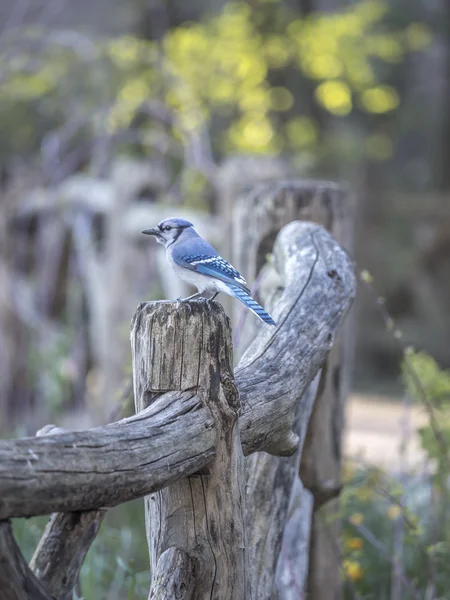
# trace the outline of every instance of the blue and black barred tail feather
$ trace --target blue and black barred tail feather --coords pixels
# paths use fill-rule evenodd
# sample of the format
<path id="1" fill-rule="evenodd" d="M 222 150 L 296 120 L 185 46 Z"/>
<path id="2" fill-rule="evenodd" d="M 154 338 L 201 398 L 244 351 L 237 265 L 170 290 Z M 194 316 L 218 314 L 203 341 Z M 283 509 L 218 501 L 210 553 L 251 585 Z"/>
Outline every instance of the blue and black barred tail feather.
<path id="1" fill-rule="evenodd" d="M 229 287 L 232 291 L 236 298 L 239 300 L 247 307 L 258 317 L 264 322 L 275 326 L 276 324 L 272 317 L 265 311 L 263 307 L 258 304 L 250 295 L 250 294 L 240 287 L 236 285 L 229 285 Z"/>

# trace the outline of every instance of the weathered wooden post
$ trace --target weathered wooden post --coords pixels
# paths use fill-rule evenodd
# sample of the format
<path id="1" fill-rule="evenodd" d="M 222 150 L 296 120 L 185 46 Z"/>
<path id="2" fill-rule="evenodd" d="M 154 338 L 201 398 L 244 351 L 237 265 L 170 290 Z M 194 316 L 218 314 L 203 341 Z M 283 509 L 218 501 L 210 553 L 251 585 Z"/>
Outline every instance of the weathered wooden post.
<path id="1" fill-rule="evenodd" d="M 159 396 L 170 391 L 183 392 L 190 390 L 196 392 L 200 402 L 209 409 L 210 417 L 204 422 L 204 428 L 213 430 L 216 440 L 216 456 L 208 470 L 179 480 L 170 486 L 145 498 L 146 524 L 150 555 L 151 570 L 153 578 L 149 597 L 156 600 L 161 598 L 236 600 L 249 598 L 244 510 L 245 496 L 244 492 L 245 480 L 244 463 L 238 426 L 239 398 L 233 375 L 231 333 L 228 319 L 219 303 L 206 301 L 182 303 L 158 302 L 140 305 L 133 321 L 131 335 L 133 360 L 135 401 L 137 412 L 147 408 Z M 167 456 L 170 461 L 171 448 L 167 447 Z"/>
<path id="2" fill-rule="evenodd" d="M 339 523 L 331 521 L 324 526 L 328 515 L 336 512 L 336 504 L 332 501 L 318 516 L 316 511 L 325 503 L 337 495 L 340 489 L 341 445 L 345 399 L 348 393 L 349 372 L 352 347 L 351 338 L 351 322 L 347 321 L 337 337 L 323 370 L 319 394 L 313 408 L 303 451 L 300 470 L 302 483 L 314 496 L 314 511 L 311 516 L 310 550 L 308 576 L 308 595 L 315 600 L 335 600 L 340 595 L 340 560 L 334 545 L 330 543 L 330 536 L 337 538 L 339 534 Z M 283 181 L 257 185 L 240 199 L 235 208 L 234 221 L 234 265 L 252 282 L 266 262 L 268 254 L 272 252 L 273 241 L 282 227 L 295 220 L 313 221 L 325 227 L 348 252 L 353 248 L 354 200 L 350 190 L 333 183 L 317 181 Z M 240 338 L 243 348 L 253 339 L 259 326 L 257 321 L 248 319 Z M 257 472 L 261 469 L 259 461 L 268 461 L 267 457 L 254 456 L 249 470 Z M 268 281 L 273 278 L 273 269 L 265 267 Z M 276 286 L 276 279 L 273 285 L 269 284 L 269 297 Z M 298 580 L 292 584 L 303 587 L 303 581 Z M 273 458 L 272 469 L 276 469 L 277 460 Z M 329 275 L 331 284 L 335 274 L 331 271 Z M 254 534 L 249 527 L 250 540 Z M 266 463 L 265 469 L 271 469 Z M 303 567 L 296 572 L 303 572 Z"/>

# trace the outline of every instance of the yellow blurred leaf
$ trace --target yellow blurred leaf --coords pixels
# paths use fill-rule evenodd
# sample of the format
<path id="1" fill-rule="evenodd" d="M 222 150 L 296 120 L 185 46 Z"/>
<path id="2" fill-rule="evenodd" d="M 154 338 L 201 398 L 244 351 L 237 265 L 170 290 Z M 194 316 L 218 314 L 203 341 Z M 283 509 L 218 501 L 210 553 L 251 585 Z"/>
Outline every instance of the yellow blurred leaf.
<path id="1" fill-rule="evenodd" d="M 398 94 L 392 86 L 386 85 L 381 85 L 363 91 L 360 96 L 361 105 L 367 112 L 379 114 L 391 111 L 397 108 L 400 102 Z"/>
<path id="2" fill-rule="evenodd" d="M 351 92 L 349 86 L 344 81 L 338 80 L 324 82 L 317 87 L 315 94 L 320 104 L 331 113 L 342 116 L 349 114 L 352 108 Z"/>
<path id="3" fill-rule="evenodd" d="M 292 107 L 294 100 L 292 93 L 286 88 L 282 87 L 272 87 L 269 93 L 270 101 L 270 105 L 273 110 L 278 111 L 287 111 Z"/>
<path id="4" fill-rule="evenodd" d="M 412 23 L 406 28 L 405 35 L 407 45 L 410 50 L 415 51 L 421 50 L 425 48 L 430 45 L 433 39 L 432 33 L 428 27 L 423 23 Z"/>

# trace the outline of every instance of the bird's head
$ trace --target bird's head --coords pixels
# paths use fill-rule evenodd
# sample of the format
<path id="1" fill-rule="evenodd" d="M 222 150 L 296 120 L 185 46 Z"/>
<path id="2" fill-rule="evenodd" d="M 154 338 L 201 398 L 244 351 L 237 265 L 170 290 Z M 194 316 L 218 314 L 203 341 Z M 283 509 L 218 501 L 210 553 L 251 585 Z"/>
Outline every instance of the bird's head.
<path id="1" fill-rule="evenodd" d="M 142 230 L 141 233 L 155 236 L 157 242 L 162 244 L 167 248 L 176 241 L 184 234 L 182 233 L 193 227 L 193 224 L 183 219 L 175 218 L 169 218 L 162 221 L 154 228 Z"/>

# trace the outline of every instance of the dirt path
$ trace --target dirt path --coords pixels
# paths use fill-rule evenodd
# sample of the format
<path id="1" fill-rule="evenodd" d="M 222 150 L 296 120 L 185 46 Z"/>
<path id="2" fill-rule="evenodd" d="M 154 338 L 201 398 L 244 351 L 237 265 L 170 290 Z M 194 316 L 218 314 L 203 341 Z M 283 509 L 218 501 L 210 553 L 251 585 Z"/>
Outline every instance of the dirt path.
<path id="1" fill-rule="evenodd" d="M 407 452 L 408 467 L 412 469 L 423 464 L 424 456 L 416 432 L 417 428 L 427 423 L 427 419 L 423 409 L 415 406 L 407 411 L 403 408 L 400 402 L 394 402 L 384 397 L 354 394 L 350 398 L 346 413 L 346 433 L 344 443 L 344 453 L 347 458 L 355 459 L 360 462 L 377 465 L 393 471 L 399 469 L 399 449 L 408 427 L 408 421 L 411 434 Z"/>

